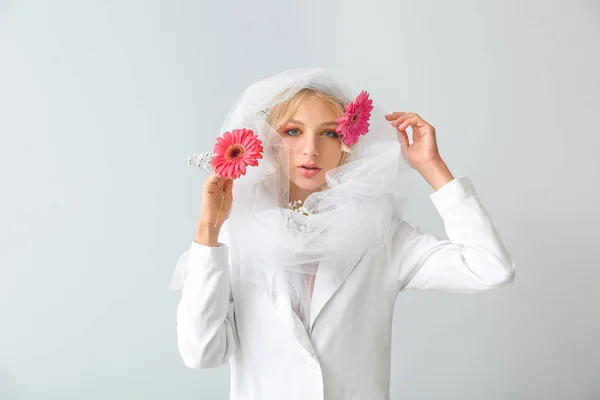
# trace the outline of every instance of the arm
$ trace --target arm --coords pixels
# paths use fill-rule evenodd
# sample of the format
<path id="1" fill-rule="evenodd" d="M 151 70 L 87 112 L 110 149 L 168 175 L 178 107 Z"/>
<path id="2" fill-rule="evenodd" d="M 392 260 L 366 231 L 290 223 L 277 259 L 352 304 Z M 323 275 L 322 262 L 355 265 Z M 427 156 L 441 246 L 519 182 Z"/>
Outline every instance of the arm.
<path id="1" fill-rule="evenodd" d="M 440 156 L 438 149 L 435 128 L 415 113 L 395 112 L 385 117 L 397 129 L 403 156 L 410 166 L 419 172 L 435 191 L 430 197 L 443 220 L 449 240 L 444 240 L 428 234 L 424 234 L 404 221 L 400 221 L 394 237 L 394 265 L 399 266 L 398 277 L 399 289 L 442 289 L 460 292 L 482 291 L 513 282 L 515 266 L 511 256 L 504 247 L 486 211 L 480 202 L 471 181 L 466 177 L 455 179 Z M 412 130 L 412 144 L 406 130 L 409 126 Z"/>
<path id="2" fill-rule="evenodd" d="M 505 285 L 513 281 L 515 272 L 515 266 L 511 256 L 507 251 L 493 225 L 490 217 L 482 205 L 469 178 L 462 177 L 446 183 L 429 196 L 443 219 L 448 240 L 444 240 L 429 234 L 425 234 L 404 221 L 400 221 L 394 240 L 394 245 L 398 247 L 395 263 L 399 268 L 398 277 L 399 290 L 408 289 L 438 289 L 464 293 L 482 291 Z"/>
<path id="3" fill-rule="evenodd" d="M 227 363 L 237 347 L 235 340 L 236 330 L 234 314 L 234 304 L 231 296 L 227 239 L 226 234 L 222 229 L 219 238 L 221 243 L 217 243 L 213 246 L 198 243 L 203 241 L 198 238 L 193 242 L 189 251 L 188 268 L 182 288 L 182 296 L 177 308 L 177 337 L 179 351 L 184 363 L 188 367 L 197 369 L 218 367 Z"/>

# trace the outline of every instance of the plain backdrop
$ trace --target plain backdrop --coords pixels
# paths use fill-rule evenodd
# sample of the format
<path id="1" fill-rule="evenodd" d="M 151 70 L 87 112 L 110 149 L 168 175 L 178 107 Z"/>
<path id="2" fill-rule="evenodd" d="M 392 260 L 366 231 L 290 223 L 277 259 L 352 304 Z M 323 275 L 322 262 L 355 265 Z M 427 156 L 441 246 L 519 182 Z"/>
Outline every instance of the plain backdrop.
<path id="1" fill-rule="evenodd" d="M 292 67 L 331 67 L 358 90 L 365 89 L 389 111 L 416 111 L 437 128 L 440 153 L 456 177 L 468 175 L 517 264 L 517 277 L 513 285 L 492 292 L 469 296 L 432 292 L 409 292 L 399 295 L 395 312 L 391 399 L 600 399 L 600 243 L 600 183 L 599 140 L 600 1 L 584 1 L 329 1 L 56 0 L 52 1 L 0 1 L 0 242 L 0 399 L 227 399 L 229 386 L 229 367 L 200 371 L 185 368 L 176 347 L 175 312 L 180 293 L 167 290 L 177 257 L 190 246 L 198 214 L 203 171 L 187 166 L 187 155 L 211 150 L 224 117 L 243 90 L 254 81 Z M 432 190 L 418 175 L 404 215 L 424 231 L 444 236 L 443 224 L 428 197 Z"/>

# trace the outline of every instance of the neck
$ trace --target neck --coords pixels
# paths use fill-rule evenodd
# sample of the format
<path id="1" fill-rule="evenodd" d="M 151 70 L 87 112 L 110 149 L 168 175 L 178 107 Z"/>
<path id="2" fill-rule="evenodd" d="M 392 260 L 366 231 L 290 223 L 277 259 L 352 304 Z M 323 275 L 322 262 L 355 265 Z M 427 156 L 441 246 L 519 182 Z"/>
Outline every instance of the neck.
<path id="1" fill-rule="evenodd" d="M 309 195 L 313 193 L 319 191 L 317 190 L 309 190 L 300 188 L 291 182 L 290 181 L 289 200 L 292 201 L 300 200 L 304 205 L 304 203 Z"/>

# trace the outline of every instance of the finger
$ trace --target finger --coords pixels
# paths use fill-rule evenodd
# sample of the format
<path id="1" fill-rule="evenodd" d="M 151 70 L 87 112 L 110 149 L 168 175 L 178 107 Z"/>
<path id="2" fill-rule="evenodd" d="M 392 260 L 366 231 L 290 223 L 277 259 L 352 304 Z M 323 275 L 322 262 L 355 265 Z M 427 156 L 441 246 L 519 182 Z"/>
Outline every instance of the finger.
<path id="1" fill-rule="evenodd" d="M 218 174 L 214 173 L 213 173 L 207 177 L 204 183 L 204 187 L 213 191 L 218 187 L 219 178 Z"/>
<path id="2" fill-rule="evenodd" d="M 413 113 L 402 113 L 402 115 L 401 115 L 393 121 L 391 123 L 392 125 L 397 127 L 399 125 L 406 120 L 415 116 L 417 114 Z"/>
<path id="3" fill-rule="evenodd" d="M 410 117 L 405 118 L 399 123 L 395 126 L 400 130 L 406 130 L 409 126 L 411 127 L 415 127 L 418 121 L 418 118 L 414 116 L 410 116 Z"/>
<path id="4" fill-rule="evenodd" d="M 422 128 L 428 125 L 426 121 L 424 121 L 421 117 L 416 114 L 414 116 L 407 118 L 401 123 L 396 127 L 399 129 L 404 130 L 408 127 L 411 126 L 413 129 L 417 128 Z"/>
<path id="5" fill-rule="evenodd" d="M 399 117 L 408 114 L 405 112 L 393 112 L 391 113 L 386 115 L 385 118 L 389 121 L 396 119 Z"/>
<path id="6" fill-rule="evenodd" d="M 403 150 L 408 148 L 410 145 L 409 138 L 407 132 L 404 130 L 398 130 L 397 133 L 398 139 L 400 143 Z"/>
<path id="7" fill-rule="evenodd" d="M 207 179 L 207 182 L 212 183 L 216 183 L 223 179 L 217 172 L 213 172 Z"/>
<path id="8" fill-rule="evenodd" d="M 410 164 L 408 154 L 408 150 L 410 145 L 409 143 L 408 134 L 404 131 L 398 131 L 398 139 L 400 143 L 401 151 L 401 153 L 405 161 Z"/>
<path id="9" fill-rule="evenodd" d="M 221 192 L 228 189 L 232 183 L 230 183 L 231 179 L 221 177 L 218 173 L 214 172 L 206 179 L 205 185 L 208 191 L 212 193 Z"/>
<path id="10" fill-rule="evenodd" d="M 218 192 L 221 196 L 225 197 L 231 193 L 233 185 L 233 179 L 226 177 L 222 177 L 218 175 L 217 180 L 214 187 L 215 188 L 215 192 Z"/>
<path id="11" fill-rule="evenodd" d="M 233 185 L 233 180 L 231 179 L 223 179 L 221 190 L 222 195 L 226 197 L 228 195 L 231 193 Z"/>

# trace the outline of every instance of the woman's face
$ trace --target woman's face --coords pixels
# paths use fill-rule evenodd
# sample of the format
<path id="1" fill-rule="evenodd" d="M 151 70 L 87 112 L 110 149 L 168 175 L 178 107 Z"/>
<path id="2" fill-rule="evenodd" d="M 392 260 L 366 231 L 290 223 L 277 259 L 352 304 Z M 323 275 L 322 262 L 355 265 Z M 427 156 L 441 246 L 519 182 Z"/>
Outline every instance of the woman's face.
<path id="1" fill-rule="evenodd" d="M 326 182 L 325 176 L 326 172 L 340 165 L 343 155 L 342 144 L 335 130 L 338 124 L 334 121 L 341 116 L 325 101 L 315 96 L 308 96 L 300 104 L 292 118 L 283 125 L 281 133 L 289 149 L 290 193 L 290 200 L 305 200 L 310 194 L 323 188 Z"/>

